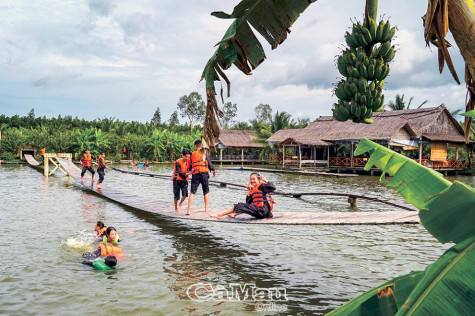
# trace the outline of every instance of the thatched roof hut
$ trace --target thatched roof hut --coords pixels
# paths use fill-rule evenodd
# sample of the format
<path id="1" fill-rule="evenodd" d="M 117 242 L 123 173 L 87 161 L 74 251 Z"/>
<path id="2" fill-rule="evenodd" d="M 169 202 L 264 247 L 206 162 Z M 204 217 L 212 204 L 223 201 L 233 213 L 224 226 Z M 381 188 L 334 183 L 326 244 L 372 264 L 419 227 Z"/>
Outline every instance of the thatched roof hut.
<path id="1" fill-rule="evenodd" d="M 405 144 L 409 145 L 410 141 L 416 139 L 425 139 L 432 141 L 454 143 L 464 143 L 464 135 L 463 130 L 459 124 L 445 107 L 441 105 L 437 107 L 416 109 L 408 110 L 379 112 L 374 114 L 374 124 L 368 124 L 354 123 L 350 121 L 340 122 L 335 120 L 330 116 L 324 116 L 320 117 L 303 129 L 292 129 L 279 131 L 270 137 L 267 141 L 274 144 L 280 143 L 289 138 L 299 139 L 320 140 L 335 143 L 339 143 L 351 141 L 356 141 L 364 137 L 375 141 L 386 142 L 394 142 L 403 141 L 401 145 Z"/>
<path id="2" fill-rule="evenodd" d="M 251 131 L 239 130 L 227 130 L 225 129 L 220 131 L 220 136 L 216 139 L 216 143 L 218 146 L 218 148 L 238 148 L 242 149 L 249 148 L 262 148 L 263 144 L 256 142 L 257 136 L 253 135 Z"/>

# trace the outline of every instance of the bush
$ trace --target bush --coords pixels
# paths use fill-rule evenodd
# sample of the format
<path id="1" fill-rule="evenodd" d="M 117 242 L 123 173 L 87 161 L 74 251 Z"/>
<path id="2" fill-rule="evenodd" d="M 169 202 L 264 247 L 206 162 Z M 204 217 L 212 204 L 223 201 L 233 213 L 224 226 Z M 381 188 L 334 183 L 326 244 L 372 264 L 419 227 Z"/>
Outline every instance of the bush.
<path id="1" fill-rule="evenodd" d="M 122 155 L 121 154 L 117 154 L 113 159 L 114 162 L 119 163 L 120 163 L 121 159 L 122 159 Z"/>
<path id="2" fill-rule="evenodd" d="M 2 156 L 3 160 L 6 161 L 11 161 L 15 160 L 15 159 L 14 155 L 8 152 L 4 152 Z"/>

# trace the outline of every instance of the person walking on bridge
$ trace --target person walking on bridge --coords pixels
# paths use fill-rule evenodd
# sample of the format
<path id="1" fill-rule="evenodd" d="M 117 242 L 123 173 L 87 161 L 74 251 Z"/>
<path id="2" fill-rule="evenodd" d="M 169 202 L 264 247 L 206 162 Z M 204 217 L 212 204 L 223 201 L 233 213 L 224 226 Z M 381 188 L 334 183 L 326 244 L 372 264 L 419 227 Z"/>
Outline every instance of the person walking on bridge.
<path id="1" fill-rule="evenodd" d="M 101 183 L 103 182 L 105 174 L 105 169 L 110 169 L 110 167 L 106 166 L 105 159 L 105 154 L 106 153 L 102 152 L 97 161 L 97 172 L 99 175 L 99 179 L 97 184 L 96 187 L 99 188 L 101 187 Z"/>
<path id="2" fill-rule="evenodd" d="M 46 148 L 43 146 L 41 150 L 41 153 L 42 161 L 44 161 L 44 157 L 46 152 Z"/>
<path id="3" fill-rule="evenodd" d="M 190 159 L 191 151 L 185 148 L 182 152 L 182 158 L 175 161 L 173 174 L 171 179 L 173 183 L 174 203 L 175 211 L 178 215 L 179 211 L 179 208 L 181 208 L 184 201 L 188 196 L 188 180 L 190 172 L 189 171 L 191 163 Z M 180 201 L 180 193 L 180 191 L 182 196 Z"/>
<path id="4" fill-rule="evenodd" d="M 191 162 L 190 171 L 192 175 L 191 186 L 191 190 L 190 195 L 188 201 L 188 207 L 186 215 L 190 215 L 192 204 L 199 185 L 201 184 L 203 192 L 204 198 L 205 208 L 205 212 L 209 211 L 208 210 L 209 200 L 209 172 L 211 169 L 214 178 L 216 175 L 216 170 L 215 168 L 207 156 L 201 154 L 200 150 L 202 145 L 202 143 L 199 139 L 194 142 L 195 151 L 191 155 Z"/>
<path id="5" fill-rule="evenodd" d="M 86 172 L 86 171 L 90 171 L 90 172 L 92 175 L 92 181 L 94 181 L 94 178 L 95 172 L 92 167 L 92 158 L 89 149 L 86 149 L 86 150 L 82 157 L 80 161 L 81 161 L 82 166 L 83 166 L 81 174 L 81 182 Z"/>

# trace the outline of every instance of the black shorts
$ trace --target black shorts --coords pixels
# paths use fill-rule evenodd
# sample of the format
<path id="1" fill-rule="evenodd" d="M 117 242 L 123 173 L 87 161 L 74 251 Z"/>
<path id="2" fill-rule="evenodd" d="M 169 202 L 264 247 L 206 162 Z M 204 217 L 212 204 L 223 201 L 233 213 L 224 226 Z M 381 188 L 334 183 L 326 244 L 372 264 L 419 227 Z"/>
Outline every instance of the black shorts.
<path id="1" fill-rule="evenodd" d="M 95 172 L 92 167 L 89 167 L 83 166 L 81 174 L 81 178 L 82 177 L 85 175 L 86 171 L 90 171 L 93 176 L 95 173 Z"/>
<path id="2" fill-rule="evenodd" d="M 184 181 L 174 180 L 173 183 L 173 188 L 174 198 L 175 200 L 179 200 L 180 198 L 180 190 L 183 197 L 188 197 L 188 181 Z"/>
<path id="3" fill-rule="evenodd" d="M 196 194 L 199 185 L 201 184 L 203 192 L 203 196 L 209 193 L 209 174 L 207 173 L 197 173 L 199 174 L 194 174 L 192 175 L 191 186 L 191 194 Z"/>

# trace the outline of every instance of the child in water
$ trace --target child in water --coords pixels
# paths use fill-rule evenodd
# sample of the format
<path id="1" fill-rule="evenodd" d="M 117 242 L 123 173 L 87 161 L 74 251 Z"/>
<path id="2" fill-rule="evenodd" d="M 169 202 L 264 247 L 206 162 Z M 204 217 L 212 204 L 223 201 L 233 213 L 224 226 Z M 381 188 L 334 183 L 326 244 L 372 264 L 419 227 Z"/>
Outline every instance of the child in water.
<path id="1" fill-rule="evenodd" d="M 263 176 L 253 172 L 247 185 L 247 191 L 246 203 L 237 203 L 232 207 L 225 211 L 215 215 L 210 216 L 219 219 L 226 215 L 233 218 L 241 214 L 247 214 L 258 219 L 273 217 L 272 210 L 275 203 L 274 199 L 270 195 L 270 193 L 275 191 L 276 187 Z"/>
<path id="2" fill-rule="evenodd" d="M 89 265 L 96 269 L 101 270 L 108 270 L 115 269 L 117 266 L 117 258 L 114 256 L 110 255 L 104 258 L 100 258 L 90 261 L 83 261 L 82 263 L 86 265 Z"/>
<path id="3" fill-rule="evenodd" d="M 105 236 L 107 228 L 103 222 L 101 221 L 97 221 L 95 226 L 94 229 L 96 231 L 97 237 L 102 238 Z"/>
<path id="4" fill-rule="evenodd" d="M 120 241 L 121 241 L 120 234 L 119 235 L 114 227 L 108 227 L 106 230 L 102 240 L 104 243 L 108 243 L 114 245 L 114 246 L 118 246 Z"/>

